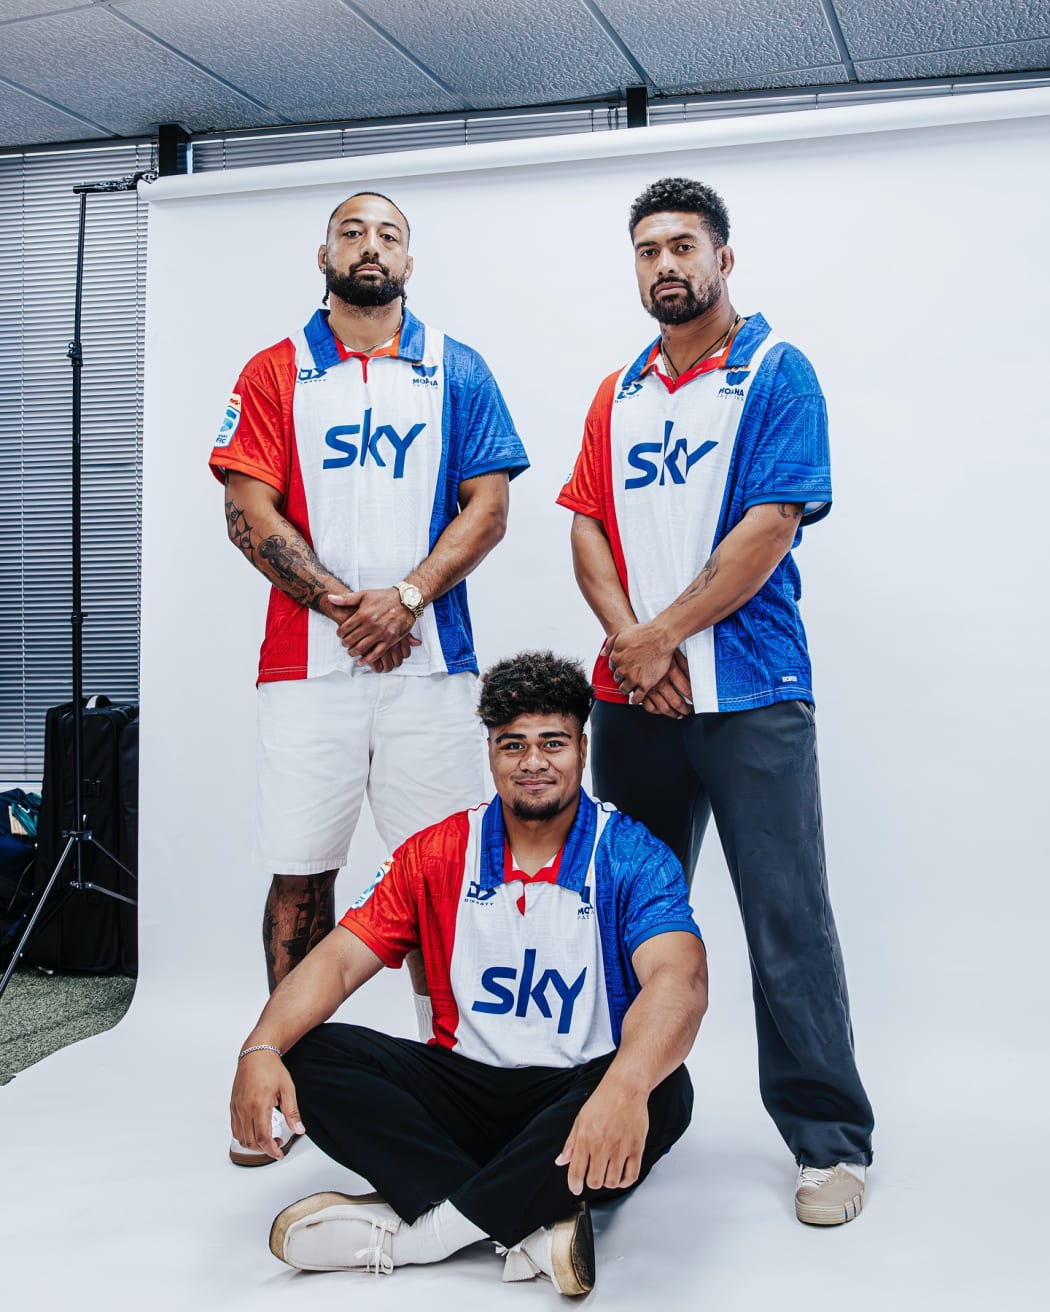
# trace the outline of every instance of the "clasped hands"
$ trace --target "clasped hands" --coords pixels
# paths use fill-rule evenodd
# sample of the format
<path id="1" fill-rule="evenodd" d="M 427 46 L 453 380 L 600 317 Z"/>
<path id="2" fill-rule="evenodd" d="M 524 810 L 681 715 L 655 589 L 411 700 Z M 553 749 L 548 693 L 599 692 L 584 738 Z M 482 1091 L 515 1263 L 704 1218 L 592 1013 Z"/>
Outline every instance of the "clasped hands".
<path id="1" fill-rule="evenodd" d="M 396 589 L 391 587 L 327 595 L 325 613 L 338 625 L 337 634 L 348 654 L 377 673 L 386 672 L 398 667 L 409 657 L 413 648 L 421 645 L 421 640 L 410 634 L 415 618 L 402 602 Z"/>
<path id="2" fill-rule="evenodd" d="M 665 637 L 653 623 L 631 625 L 607 637 L 602 649 L 618 687 L 632 705 L 640 705 L 651 713 L 680 719 L 692 712 L 692 695 L 687 663 L 684 654 Z"/>

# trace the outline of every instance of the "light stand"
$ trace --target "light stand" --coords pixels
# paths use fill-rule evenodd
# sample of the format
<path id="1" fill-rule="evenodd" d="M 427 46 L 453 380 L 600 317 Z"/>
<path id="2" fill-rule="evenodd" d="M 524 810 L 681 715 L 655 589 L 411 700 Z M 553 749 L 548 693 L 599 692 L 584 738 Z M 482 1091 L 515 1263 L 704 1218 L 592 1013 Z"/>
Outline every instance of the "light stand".
<path id="1" fill-rule="evenodd" d="M 71 642 L 72 670 L 74 794 L 74 828 L 62 831 L 66 844 L 0 980 L 1 998 L 68 860 L 72 859 L 73 875 L 48 911 L 47 919 L 56 914 L 71 891 L 95 892 L 135 907 L 135 899 L 84 879 L 83 861 L 84 849 L 89 844 L 113 865 L 133 879 L 138 877 L 97 839 L 87 825 L 83 794 L 83 628 L 85 616 L 82 607 L 81 419 L 83 352 L 81 330 L 87 195 L 101 193 L 133 192 L 140 180 L 152 180 L 155 174 L 139 172 L 114 180 L 74 185 L 73 192 L 80 197 L 75 287 L 73 339 L 66 350 L 72 367 L 72 505 L 71 509 L 72 579 Z"/>

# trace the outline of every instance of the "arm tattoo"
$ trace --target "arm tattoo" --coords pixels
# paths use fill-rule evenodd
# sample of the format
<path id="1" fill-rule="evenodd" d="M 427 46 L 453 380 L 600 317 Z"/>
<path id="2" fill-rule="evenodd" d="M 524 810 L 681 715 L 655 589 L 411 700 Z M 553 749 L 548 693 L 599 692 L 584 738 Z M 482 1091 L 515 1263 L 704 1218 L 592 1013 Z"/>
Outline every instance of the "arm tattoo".
<path id="1" fill-rule="evenodd" d="M 232 498 L 225 501 L 225 510 L 228 527 L 228 534 L 231 541 L 254 565 L 254 544 L 252 540 L 252 526 L 247 520 L 245 512 L 238 507 Z"/>
<path id="2" fill-rule="evenodd" d="M 317 610 L 321 599 L 329 590 L 322 577 L 323 566 L 303 538 L 293 531 L 290 539 L 280 535 L 273 535 L 263 540 L 259 547 L 259 554 L 270 568 L 272 581 L 283 591 L 301 604 Z"/>
<path id="3" fill-rule="evenodd" d="M 795 503 L 779 503 L 777 509 L 780 517 L 797 521 L 801 519 L 803 511 L 803 506 Z"/>
<path id="4" fill-rule="evenodd" d="M 694 581 L 685 591 L 679 599 L 678 604 L 684 603 L 699 593 L 707 589 L 713 581 L 718 571 L 719 565 L 719 548 L 716 548 Z"/>

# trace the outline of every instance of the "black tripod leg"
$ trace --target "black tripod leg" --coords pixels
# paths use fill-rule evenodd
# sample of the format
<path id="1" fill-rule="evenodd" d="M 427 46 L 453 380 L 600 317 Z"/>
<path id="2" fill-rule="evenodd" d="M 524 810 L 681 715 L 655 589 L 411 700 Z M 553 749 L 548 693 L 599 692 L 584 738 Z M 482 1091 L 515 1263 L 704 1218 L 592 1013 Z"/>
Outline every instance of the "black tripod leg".
<path id="1" fill-rule="evenodd" d="M 67 859 L 76 845 L 77 835 L 71 835 L 51 876 L 16 947 L 0 982 L 0 996 L 1 998 L 16 967 L 21 954 L 32 933 Z"/>

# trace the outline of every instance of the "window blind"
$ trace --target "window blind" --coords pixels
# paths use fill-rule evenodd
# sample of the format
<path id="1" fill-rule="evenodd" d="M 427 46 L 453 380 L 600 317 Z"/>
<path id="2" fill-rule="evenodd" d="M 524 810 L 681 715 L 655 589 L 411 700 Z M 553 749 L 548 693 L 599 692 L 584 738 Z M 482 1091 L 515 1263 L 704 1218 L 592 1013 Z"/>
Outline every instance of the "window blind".
<path id="1" fill-rule="evenodd" d="M 44 710 L 71 698 L 71 368 L 66 352 L 73 333 L 74 287 L 79 198 L 71 192 L 75 183 L 110 179 L 150 167 L 152 147 L 146 142 L 0 155 L 0 663 L 0 780 L 37 782 L 42 776 Z M 138 698 L 138 659 L 143 336 L 147 207 L 132 192 L 88 196 L 82 329 L 84 360 L 82 397 L 84 690 L 118 699 Z"/>

